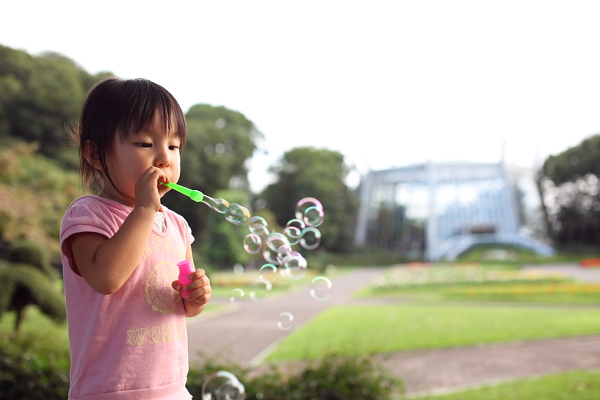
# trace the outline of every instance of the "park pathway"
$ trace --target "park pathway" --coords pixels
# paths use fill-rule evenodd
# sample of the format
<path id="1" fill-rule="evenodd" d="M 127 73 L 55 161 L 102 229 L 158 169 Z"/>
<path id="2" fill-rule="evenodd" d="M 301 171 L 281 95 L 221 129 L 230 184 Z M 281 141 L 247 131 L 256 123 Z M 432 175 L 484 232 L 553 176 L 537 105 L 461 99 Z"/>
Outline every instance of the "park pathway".
<path id="1" fill-rule="evenodd" d="M 191 362 L 208 357 L 233 362 L 242 366 L 252 366 L 258 364 L 281 339 L 328 307 L 350 302 L 352 293 L 370 282 L 382 273 L 383 269 L 374 267 L 361 269 L 334 277 L 331 295 L 327 300 L 319 301 L 312 298 L 308 288 L 257 302 L 246 300 L 234 304 L 232 310 L 203 318 L 201 316 L 188 322 L 189 349 Z M 290 329 L 284 330 L 278 328 L 279 315 L 285 311 L 293 316 Z"/>
<path id="2" fill-rule="evenodd" d="M 492 384 L 523 377 L 533 377 L 579 369 L 600 369 L 600 335 L 470 346 L 456 348 L 400 352 L 374 358 L 390 372 L 404 381 L 407 393 L 415 396 L 426 393 L 444 393 L 481 385 Z M 203 357 L 210 356 L 245 366 L 256 366 L 282 338 L 328 307 L 339 304 L 346 304 L 362 301 L 352 299 L 351 293 L 373 281 L 384 270 L 380 268 L 365 268 L 337 277 L 333 282 L 334 291 L 331 298 L 325 301 L 316 301 L 309 296 L 307 289 L 259 303 L 243 302 L 229 312 L 190 321 L 188 328 L 191 361 L 200 359 L 197 352 L 202 351 Z M 574 265 L 558 265 L 554 266 L 530 266 L 526 268 L 556 271 L 580 280 L 600 282 L 600 269 L 584 269 Z M 283 331 L 277 328 L 277 318 L 284 310 L 294 315 L 294 326 L 291 330 Z M 281 369 L 292 371 L 300 366 L 290 364 Z M 398 326 L 398 334 L 402 335 L 402 329 Z"/>

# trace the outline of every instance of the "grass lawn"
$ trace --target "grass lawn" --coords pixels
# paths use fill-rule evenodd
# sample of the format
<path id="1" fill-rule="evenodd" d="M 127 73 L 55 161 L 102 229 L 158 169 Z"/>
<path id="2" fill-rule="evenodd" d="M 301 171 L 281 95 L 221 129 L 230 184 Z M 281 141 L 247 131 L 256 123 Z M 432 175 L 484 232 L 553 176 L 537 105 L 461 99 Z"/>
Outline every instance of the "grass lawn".
<path id="1" fill-rule="evenodd" d="M 589 371 L 576 371 L 567 373 L 546 376 L 534 379 L 522 379 L 493 386 L 489 386 L 446 395 L 436 396 L 419 397 L 420 400 L 595 400 L 600 399 L 600 373 Z"/>
<path id="2" fill-rule="evenodd" d="M 497 342 L 560 337 L 600 333 L 600 310 L 580 309 L 462 306 L 432 305 L 360 305 L 338 306 L 327 309 L 307 324 L 290 334 L 265 361 L 315 359 L 327 354 L 349 355 L 353 354 L 368 355 L 415 349 L 438 348 Z"/>

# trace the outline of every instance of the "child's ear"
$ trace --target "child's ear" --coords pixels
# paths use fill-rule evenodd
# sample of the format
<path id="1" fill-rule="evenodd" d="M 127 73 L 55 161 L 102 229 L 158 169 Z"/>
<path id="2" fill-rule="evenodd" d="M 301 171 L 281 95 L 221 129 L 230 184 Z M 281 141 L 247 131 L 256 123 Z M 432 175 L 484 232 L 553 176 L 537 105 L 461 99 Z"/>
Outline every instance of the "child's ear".
<path id="1" fill-rule="evenodd" d="M 101 170 L 96 144 L 88 139 L 84 144 L 83 155 L 87 162 L 94 168 L 98 170 Z"/>

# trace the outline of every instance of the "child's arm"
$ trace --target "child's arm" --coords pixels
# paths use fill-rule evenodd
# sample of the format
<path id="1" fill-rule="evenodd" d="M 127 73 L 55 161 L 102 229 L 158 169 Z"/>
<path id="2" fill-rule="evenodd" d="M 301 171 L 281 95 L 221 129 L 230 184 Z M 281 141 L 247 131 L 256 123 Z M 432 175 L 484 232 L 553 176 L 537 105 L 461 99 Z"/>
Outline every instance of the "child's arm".
<path id="1" fill-rule="evenodd" d="M 188 284 L 183 287 L 184 291 L 192 291 L 184 297 L 185 317 L 192 317 L 198 315 L 204 310 L 206 303 L 210 300 L 211 294 L 211 289 L 210 282 L 203 269 L 199 268 L 194 271 L 190 276 L 191 283 Z M 180 293 L 183 286 L 176 279 L 172 284 L 173 289 Z M 186 257 L 187 260 L 193 260 L 191 246 L 188 246 Z"/>
<path id="2" fill-rule="evenodd" d="M 111 294 L 119 290 L 139 264 L 153 226 L 156 211 L 160 208 L 160 198 L 157 187 L 157 181 L 167 179 L 163 171 L 152 166 L 140 178 L 136 184 L 136 198 L 134 208 L 114 236 L 110 238 L 94 233 L 82 233 L 73 235 L 70 239 L 70 245 L 79 273 L 93 289 L 102 294 Z"/>

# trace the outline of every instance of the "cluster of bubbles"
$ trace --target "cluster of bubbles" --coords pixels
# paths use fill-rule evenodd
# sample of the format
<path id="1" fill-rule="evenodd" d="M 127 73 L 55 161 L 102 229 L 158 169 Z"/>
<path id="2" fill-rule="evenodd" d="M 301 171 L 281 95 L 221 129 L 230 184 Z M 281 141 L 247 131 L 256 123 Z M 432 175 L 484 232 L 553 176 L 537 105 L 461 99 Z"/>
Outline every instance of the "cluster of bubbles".
<path id="1" fill-rule="evenodd" d="M 248 209 L 236 203 L 230 203 L 223 199 L 214 199 L 205 195 L 202 202 L 223 215 L 231 224 L 248 226 L 249 232 L 243 240 L 243 247 L 249 254 L 260 254 L 265 261 L 259 271 L 259 277 L 253 281 L 248 289 L 248 298 L 255 302 L 264 300 L 273 286 L 273 282 L 278 274 L 289 282 L 303 278 L 307 271 L 308 263 L 302 254 L 292 247 L 298 245 L 307 250 L 315 250 L 321 244 L 321 233 L 318 227 L 322 225 L 324 218 L 324 210 L 319 200 L 309 197 L 301 199 L 296 206 L 294 218 L 289 220 L 281 233 L 269 230 L 268 222 L 260 216 L 252 216 Z M 226 371 L 219 371 L 204 382 L 202 389 L 202 400 L 244 400 L 244 388 L 234 375 Z M 318 276 L 311 280 L 309 293 L 312 298 L 319 301 L 327 300 L 332 294 L 332 283 L 327 277 Z M 291 312 L 284 311 L 279 314 L 277 326 L 280 330 L 290 330 L 293 326 L 294 317 Z M 230 301 L 234 303 L 241 301 L 247 295 L 242 288 L 235 288 L 231 294 Z"/>
<path id="2" fill-rule="evenodd" d="M 295 217 L 287 222 L 282 233 L 276 232 L 270 232 L 267 221 L 259 216 L 251 217 L 243 224 L 248 226 L 249 232 L 243 240 L 243 246 L 246 252 L 253 254 L 260 254 L 265 261 L 259 271 L 259 276 L 250 286 L 248 297 L 254 301 L 260 301 L 272 288 L 272 283 L 278 274 L 289 281 L 299 280 L 305 276 L 308 264 L 304 256 L 292 247 L 298 245 L 307 250 L 317 249 L 321 242 L 321 233 L 318 228 L 323 223 L 324 215 L 323 207 L 319 200 L 308 196 L 299 201 L 296 206 Z M 315 300 L 326 300 L 331 295 L 332 283 L 328 278 L 321 276 L 312 279 L 310 293 Z M 287 312 L 281 315 L 278 323 L 279 329 L 287 330 L 294 316 Z M 235 303 L 245 296 L 243 289 L 233 289 L 230 300 Z M 240 216 L 242 212 L 236 212 L 235 216 Z"/>
<path id="3" fill-rule="evenodd" d="M 203 383 L 201 391 L 202 400 L 243 400 L 245 397 L 245 386 L 239 381 L 235 375 L 227 371 L 218 371 L 207 378 Z"/>

